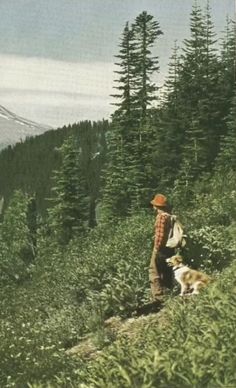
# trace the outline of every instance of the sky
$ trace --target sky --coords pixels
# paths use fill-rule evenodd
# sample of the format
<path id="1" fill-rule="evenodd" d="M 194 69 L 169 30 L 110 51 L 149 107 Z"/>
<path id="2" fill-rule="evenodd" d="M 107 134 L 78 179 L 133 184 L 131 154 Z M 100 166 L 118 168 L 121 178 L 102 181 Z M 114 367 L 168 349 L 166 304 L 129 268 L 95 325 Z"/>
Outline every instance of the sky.
<path id="1" fill-rule="evenodd" d="M 160 72 L 157 77 L 157 82 L 160 87 L 163 83 L 167 72 L 169 59 L 176 39 L 180 47 L 184 39 L 189 37 L 189 21 L 192 5 L 195 0 L 0 0 L 0 104 L 17 114 L 34 121 L 58 127 L 83 120 L 99 120 L 104 118 L 108 119 L 114 108 L 111 104 L 113 100 L 110 96 L 114 91 L 114 57 L 119 51 L 120 38 L 126 22 L 132 23 L 139 14 L 144 10 L 153 15 L 160 25 L 163 35 L 158 39 L 154 52 L 159 56 Z M 236 0 L 210 0 L 212 18 L 217 36 L 221 36 L 226 24 L 227 15 L 234 20 Z M 197 0 L 198 4 L 204 8 L 207 0 Z"/>

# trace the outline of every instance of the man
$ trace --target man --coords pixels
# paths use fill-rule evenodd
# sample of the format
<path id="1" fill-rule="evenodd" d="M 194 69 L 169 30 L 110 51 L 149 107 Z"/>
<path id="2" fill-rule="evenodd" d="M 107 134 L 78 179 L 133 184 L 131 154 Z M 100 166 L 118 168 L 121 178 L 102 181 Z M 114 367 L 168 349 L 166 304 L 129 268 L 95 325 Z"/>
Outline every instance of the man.
<path id="1" fill-rule="evenodd" d="M 152 206 L 157 212 L 155 226 L 154 245 L 150 264 L 149 273 L 149 279 L 151 284 L 151 288 L 152 296 L 154 301 L 161 299 L 160 297 L 164 292 L 166 288 L 172 288 L 173 277 L 173 273 L 171 268 L 166 264 L 166 259 L 174 255 L 176 250 L 173 248 L 166 247 L 166 245 L 169 235 L 171 227 L 171 216 L 169 207 L 167 202 L 167 198 L 161 194 L 157 194 L 151 202 Z"/>

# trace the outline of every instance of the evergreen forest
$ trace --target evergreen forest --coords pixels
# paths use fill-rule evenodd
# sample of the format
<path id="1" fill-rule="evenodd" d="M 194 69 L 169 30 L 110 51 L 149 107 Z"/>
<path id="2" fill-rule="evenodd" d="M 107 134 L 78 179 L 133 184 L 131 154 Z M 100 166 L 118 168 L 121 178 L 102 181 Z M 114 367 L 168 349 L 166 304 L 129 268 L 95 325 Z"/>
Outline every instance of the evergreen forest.
<path id="1" fill-rule="evenodd" d="M 114 90 L 112 97 L 114 110 L 110 120 L 78 122 L 43 134 L 2 150 L 0 156 L 0 292 L 2 305 L 0 316 L 0 387 L 35 388 L 68 387 L 75 388 L 152 388 L 228 388 L 236 386 L 236 277 L 236 49 L 235 22 L 227 18 L 224 30 L 220 36 L 216 34 L 209 3 L 204 9 L 195 2 L 189 20 L 189 36 L 181 42 L 174 42 L 165 83 L 161 87 L 158 82 L 159 69 L 158 41 L 166 36 L 158 21 L 145 10 L 133 20 L 125 22 L 115 57 Z M 184 227 L 188 242 L 181 253 L 187 264 L 210 275 L 213 281 L 200 295 L 180 298 L 178 284 L 166 295 L 161 306 L 146 312 L 144 306 L 150 305 L 150 289 L 148 271 L 153 242 L 153 230 L 155 218 L 150 201 L 156 193 L 165 193 Z"/>

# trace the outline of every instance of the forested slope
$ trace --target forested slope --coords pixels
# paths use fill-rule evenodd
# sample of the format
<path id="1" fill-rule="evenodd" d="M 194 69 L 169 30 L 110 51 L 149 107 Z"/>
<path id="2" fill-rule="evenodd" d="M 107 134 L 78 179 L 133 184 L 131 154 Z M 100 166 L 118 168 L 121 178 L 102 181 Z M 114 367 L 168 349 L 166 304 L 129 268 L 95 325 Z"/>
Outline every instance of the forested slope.
<path id="1" fill-rule="evenodd" d="M 18 143 L 14 146 L 10 146 L 0 152 L 0 196 L 4 197 L 6 203 L 8 203 L 14 190 L 20 189 L 31 195 L 35 195 L 39 214 L 45 214 L 45 209 L 51 205 L 46 199 L 52 196 L 51 189 L 53 184 L 52 180 L 53 172 L 59 169 L 61 162 L 61 158 L 59 149 L 62 145 L 64 140 L 73 134 L 79 139 L 78 146 L 83 154 L 83 167 L 87 172 L 89 162 L 98 151 L 100 153 L 97 159 L 97 171 L 93 174 L 98 176 L 105 159 L 105 134 L 109 127 L 108 121 L 95 122 L 85 121 L 55 130 L 48 131 L 40 136 L 29 138 L 24 142 Z M 95 190 L 99 192 L 99 182 L 97 182 L 97 186 Z"/>
<path id="2" fill-rule="evenodd" d="M 6 201 L 0 224 L 0 296 L 2 301 L 0 335 L 0 386 L 7 387 L 150 387 L 232 387 L 236 386 L 235 365 L 235 296 L 236 168 L 236 120 L 234 23 L 228 21 L 221 45 L 217 45 L 209 7 L 203 10 L 195 3 L 190 16 L 190 38 L 185 40 L 181 51 L 175 46 L 170 63 L 170 71 L 163 93 L 156 94 L 158 88 L 151 79 L 159 70 L 158 57 L 152 55 L 152 49 L 162 33 L 160 24 L 144 10 L 131 25 L 127 23 L 122 34 L 117 63 L 115 99 L 117 106 L 110 123 L 83 123 L 46 135 L 4 151 L 0 156 L 2 184 L 1 189 Z M 150 301 L 148 269 L 152 244 L 154 216 L 150 208 L 150 200 L 156 192 L 165 194 L 185 227 L 187 245 L 181 252 L 186 263 L 211 275 L 214 281 L 201 295 L 184 300 L 179 297 L 178 285 L 165 297 L 162 310 L 150 316 L 137 318 Z M 108 319 L 122 321 L 123 331 L 109 328 Z M 45 198 L 50 196 L 50 206 L 43 219 L 38 208 L 46 209 Z M 78 356 L 72 356 L 70 351 L 76 345 L 80 350 Z M 11 176 L 14 183 L 12 187 L 7 178 Z M 27 174 L 18 168 L 22 163 Z M 54 155 L 51 146 L 59 148 Z"/>

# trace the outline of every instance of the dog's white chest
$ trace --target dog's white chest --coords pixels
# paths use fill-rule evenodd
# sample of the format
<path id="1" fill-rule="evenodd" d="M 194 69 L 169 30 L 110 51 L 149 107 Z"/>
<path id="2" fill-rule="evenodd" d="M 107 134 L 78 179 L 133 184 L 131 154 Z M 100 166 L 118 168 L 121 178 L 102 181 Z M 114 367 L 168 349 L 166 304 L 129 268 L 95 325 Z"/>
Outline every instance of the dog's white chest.
<path id="1" fill-rule="evenodd" d="M 175 279 L 179 282 L 181 282 L 182 275 L 190 270 L 189 269 L 187 266 L 184 266 L 176 269 L 174 269 L 174 273 Z"/>

